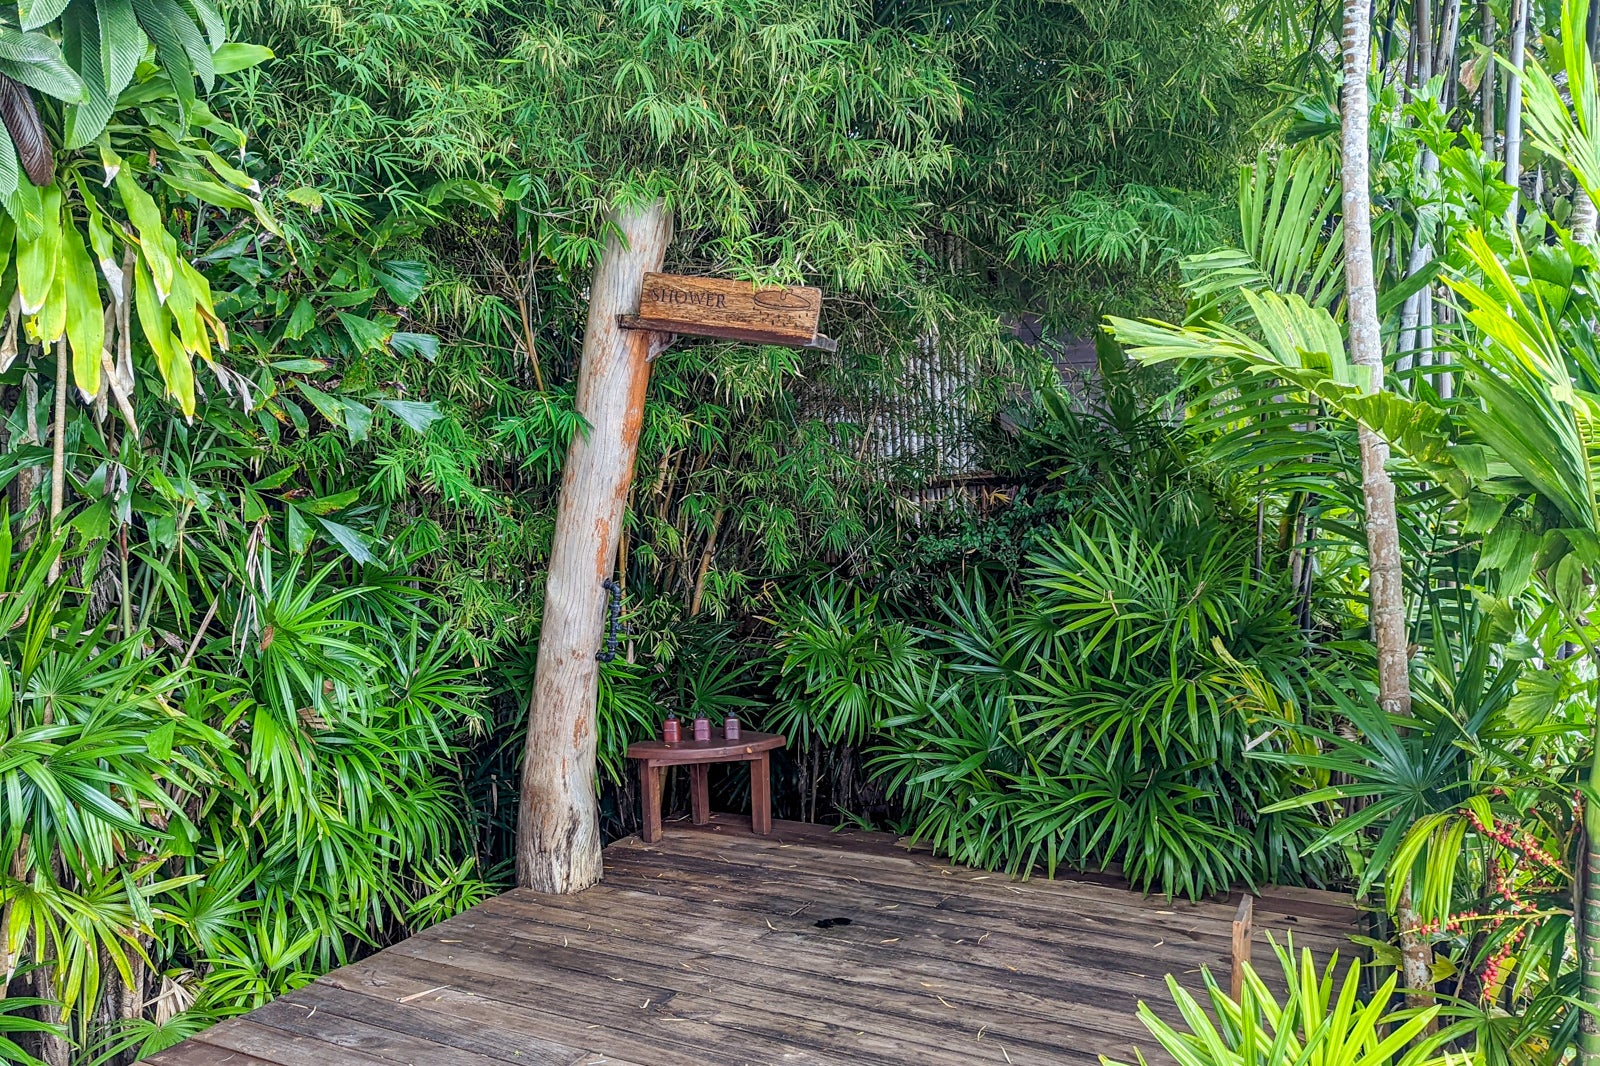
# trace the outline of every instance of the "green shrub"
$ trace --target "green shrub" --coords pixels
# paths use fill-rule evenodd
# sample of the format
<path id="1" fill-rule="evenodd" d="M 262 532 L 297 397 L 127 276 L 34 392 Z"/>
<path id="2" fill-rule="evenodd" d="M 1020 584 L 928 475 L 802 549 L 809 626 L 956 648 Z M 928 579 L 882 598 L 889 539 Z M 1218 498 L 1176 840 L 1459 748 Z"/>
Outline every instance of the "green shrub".
<path id="1" fill-rule="evenodd" d="M 1302 856 L 1321 829 L 1308 811 L 1261 813 L 1264 807 L 1295 793 L 1296 772 L 1247 760 L 1245 752 L 1281 743 L 1260 717 L 1264 690 L 1275 709 L 1294 705 L 1310 652 L 1284 583 L 1254 575 L 1251 539 L 1232 530 L 1196 498 L 1132 496 L 1123 505 L 1067 522 L 1032 559 L 1020 597 L 991 596 L 981 584 L 953 591 L 944 603 L 945 622 L 926 631 L 925 662 L 907 658 L 884 694 L 895 710 L 882 721 L 872 763 L 904 805 L 912 832 L 961 862 L 1020 873 L 1119 866 L 1140 889 L 1199 897 L 1243 881 L 1327 882 L 1340 871 L 1336 856 Z"/>

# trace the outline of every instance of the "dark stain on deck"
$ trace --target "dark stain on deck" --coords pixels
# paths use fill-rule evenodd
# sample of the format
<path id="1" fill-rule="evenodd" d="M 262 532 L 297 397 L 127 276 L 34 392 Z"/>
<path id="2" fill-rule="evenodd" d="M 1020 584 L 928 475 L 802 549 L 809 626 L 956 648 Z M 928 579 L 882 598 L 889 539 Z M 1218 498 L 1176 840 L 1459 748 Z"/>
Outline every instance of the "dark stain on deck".
<path id="1" fill-rule="evenodd" d="M 512 891 L 146 1061 L 164 1066 L 228 1063 L 232 1066 L 491 1066 L 679 1066 L 714 1064 L 1093 1064 L 1102 1053 L 1133 1063 L 1136 1042 L 1153 1063 L 1167 1061 L 1133 1015 L 1140 998 L 1172 1014 L 1162 976 L 1170 971 L 1198 991 L 1204 966 L 1226 987 L 1234 901 L 1195 904 L 1140 897 L 1101 877 L 1015 882 L 1005 876 L 960 868 L 895 845 L 892 837 L 778 822 L 771 838 L 755 837 L 731 818 L 698 830 L 674 824 L 656 846 L 628 838 L 606 849 L 604 883 L 573 897 Z M 1348 957 L 1360 915 L 1339 895 L 1300 889 L 1267 889 L 1255 905 L 1257 967 L 1277 969 L 1263 933 L 1293 931 L 1296 945 Z"/>

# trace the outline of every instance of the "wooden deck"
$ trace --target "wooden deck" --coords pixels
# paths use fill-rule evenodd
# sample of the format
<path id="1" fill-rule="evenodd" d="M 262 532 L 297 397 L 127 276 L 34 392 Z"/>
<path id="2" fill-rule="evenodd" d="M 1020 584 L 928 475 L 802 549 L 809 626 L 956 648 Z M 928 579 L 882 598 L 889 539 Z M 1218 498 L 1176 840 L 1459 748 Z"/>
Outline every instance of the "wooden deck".
<path id="1" fill-rule="evenodd" d="M 757 838 L 731 818 L 700 831 L 672 823 L 655 846 L 630 837 L 608 848 L 604 883 L 570 898 L 513 891 L 148 1060 L 163 1066 L 335 1066 L 579 1066 L 704 1066 L 708 1064 L 1090 1064 L 1103 1053 L 1131 1062 L 1135 1041 L 1154 1064 L 1165 1060 L 1133 1015 L 1138 999 L 1168 1003 L 1162 977 L 1169 970 L 1196 989 L 1205 965 L 1226 985 L 1233 903 L 1188 904 L 1141 897 L 1100 879 L 1019 881 L 948 865 L 877 834 L 839 833 L 779 821 L 773 838 Z M 1359 915 L 1338 895 L 1278 888 L 1256 901 L 1256 962 L 1265 969 L 1273 961 L 1263 931 L 1294 931 L 1296 944 L 1348 956 Z"/>

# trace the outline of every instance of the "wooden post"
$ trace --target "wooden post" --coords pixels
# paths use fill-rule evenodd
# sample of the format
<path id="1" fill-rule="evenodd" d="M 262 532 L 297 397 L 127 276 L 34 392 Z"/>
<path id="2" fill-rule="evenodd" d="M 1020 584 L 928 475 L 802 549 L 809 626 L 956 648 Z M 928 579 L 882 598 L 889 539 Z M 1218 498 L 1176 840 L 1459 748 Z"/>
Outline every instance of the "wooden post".
<path id="1" fill-rule="evenodd" d="M 654 766 L 647 761 L 640 761 L 639 768 L 641 787 L 641 839 L 646 843 L 653 843 L 661 839 L 663 815 L 662 808 L 666 768 Z"/>
<path id="2" fill-rule="evenodd" d="M 1253 896 L 1246 892 L 1240 903 L 1232 924 L 1231 970 L 1230 995 L 1236 1004 L 1240 1001 L 1244 985 L 1244 972 L 1252 957 L 1253 921 Z"/>
<path id="3" fill-rule="evenodd" d="M 752 827 L 754 832 L 761 835 L 770 835 L 772 831 L 770 751 L 762 751 L 758 759 L 750 763 L 751 783 Z"/>
<path id="4" fill-rule="evenodd" d="M 693 824 L 698 825 L 708 824 L 710 820 L 709 793 L 709 764 L 690 764 L 689 771 L 691 790 L 691 801 Z"/>
<path id="5" fill-rule="evenodd" d="M 644 274 L 659 270 L 673 231 L 671 211 L 659 200 L 647 205 L 619 208 L 609 216 L 616 229 L 607 240 L 590 284 L 590 302 L 574 405 L 589 427 L 573 437 L 565 463 L 553 535 L 522 775 L 517 842 L 517 883 L 542 892 L 577 892 L 599 881 L 602 871 L 597 802 L 595 714 L 598 690 L 597 652 L 601 647 L 606 603 L 602 582 L 612 575 L 639 439 L 651 360 L 667 339 L 660 333 L 619 329 L 618 317 L 638 309 Z"/>

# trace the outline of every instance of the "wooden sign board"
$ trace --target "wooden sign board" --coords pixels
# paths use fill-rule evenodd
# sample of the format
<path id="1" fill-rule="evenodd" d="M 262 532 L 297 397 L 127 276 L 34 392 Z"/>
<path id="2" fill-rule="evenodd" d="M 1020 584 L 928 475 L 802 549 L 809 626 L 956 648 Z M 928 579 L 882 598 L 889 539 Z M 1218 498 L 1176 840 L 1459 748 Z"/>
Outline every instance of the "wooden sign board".
<path id="1" fill-rule="evenodd" d="M 836 350 L 837 342 L 817 332 L 822 302 L 821 290 L 813 287 L 779 286 L 758 288 L 747 281 L 648 272 L 644 277 L 638 314 L 619 316 L 622 328 L 713 337 L 782 346 Z"/>

